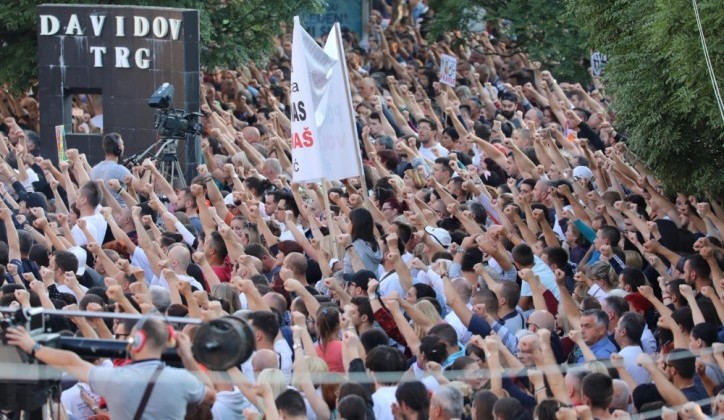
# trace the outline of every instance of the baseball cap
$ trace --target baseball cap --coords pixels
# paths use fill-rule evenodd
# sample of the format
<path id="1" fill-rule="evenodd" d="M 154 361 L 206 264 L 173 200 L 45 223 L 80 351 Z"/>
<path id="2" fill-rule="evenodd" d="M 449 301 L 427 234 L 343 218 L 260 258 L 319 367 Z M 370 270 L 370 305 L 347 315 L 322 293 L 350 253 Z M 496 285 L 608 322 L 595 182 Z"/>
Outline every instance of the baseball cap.
<path id="1" fill-rule="evenodd" d="M 573 169 L 573 175 L 574 179 L 577 178 L 584 178 L 590 181 L 591 180 L 593 179 L 593 174 L 591 170 L 587 167 L 585 166 L 578 166 Z"/>
<path id="2" fill-rule="evenodd" d="M 369 278 L 377 279 L 377 275 L 373 272 L 369 270 L 361 270 L 354 273 L 347 273 L 343 274 L 343 279 L 347 282 L 353 283 L 358 286 L 366 290 L 368 286 Z"/>
<path id="3" fill-rule="evenodd" d="M 68 251 L 74 254 L 78 261 L 78 268 L 75 275 L 81 276 L 85 273 L 87 257 L 87 252 L 82 248 L 78 246 L 73 246 L 75 247 L 68 248 Z"/>
<path id="4" fill-rule="evenodd" d="M 447 230 L 438 227 L 426 226 L 424 231 L 431 236 L 437 242 L 442 246 L 446 248 L 449 246 L 452 241 L 450 234 Z"/>

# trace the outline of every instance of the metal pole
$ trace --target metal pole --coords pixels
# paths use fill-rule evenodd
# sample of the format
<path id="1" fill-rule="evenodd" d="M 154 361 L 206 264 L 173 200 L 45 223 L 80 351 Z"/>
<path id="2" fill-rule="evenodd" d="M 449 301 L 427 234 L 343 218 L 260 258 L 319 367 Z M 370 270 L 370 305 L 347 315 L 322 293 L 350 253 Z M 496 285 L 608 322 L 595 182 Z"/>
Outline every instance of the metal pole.
<path id="1" fill-rule="evenodd" d="M 360 149 L 359 140 L 357 132 L 351 99 L 351 90 L 349 84 L 349 76 L 346 63 L 346 58 L 342 46 L 341 31 L 339 22 L 335 22 L 336 34 L 337 39 L 336 41 L 339 58 L 341 62 L 343 71 L 343 79 L 345 87 L 345 94 L 348 104 L 347 109 L 350 117 L 350 121 L 354 135 L 354 139 L 356 147 L 356 151 L 355 156 L 357 160 L 361 184 L 363 191 L 364 198 L 369 199 L 369 191 L 366 182 Z"/>
<path id="2" fill-rule="evenodd" d="M 175 317 L 168 317 L 158 314 L 145 315 L 141 314 L 118 313 L 106 312 L 80 311 L 81 310 L 74 311 L 53 309 L 37 308 L 22 310 L 27 318 L 38 315 L 51 315 L 71 317 L 96 318 L 126 319 L 129 320 L 140 320 L 147 317 L 157 318 L 168 323 L 193 324 L 201 324 L 203 321 L 197 318 Z M 14 314 L 18 312 L 18 308 L 4 307 L 0 307 L 0 313 L 7 313 Z"/>

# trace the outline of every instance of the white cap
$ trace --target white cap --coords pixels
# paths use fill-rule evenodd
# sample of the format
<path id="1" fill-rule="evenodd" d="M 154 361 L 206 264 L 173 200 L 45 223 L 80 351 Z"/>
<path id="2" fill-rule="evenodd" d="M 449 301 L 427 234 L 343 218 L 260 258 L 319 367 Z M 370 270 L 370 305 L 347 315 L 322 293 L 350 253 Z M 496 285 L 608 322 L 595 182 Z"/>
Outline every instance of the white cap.
<path id="1" fill-rule="evenodd" d="M 593 174 L 591 170 L 587 167 L 585 166 L 578 166 L 573 169 L 573 177 L 576 178 L 584 178 L 590 181 L 593 179 Z"/>
<path id="2" fill-rule="evenodd" d="M 447 230 L 438 227 L 426 226 L 424 231 L 431 236 L 437 242 L 442 246 L 446 248 L 451 244 L 452 240 L 450 234 Z"/>
<path id="3" fill-rule="evenodd" d="M 78 268 L 75 275 L 81 276 L 85 273 L 87 257 L 87 252 L 82 248 L 78 246 L 75 246 L 68 249 L 68 251 L 72 253 L 77 257 L 78 263 Z"/>

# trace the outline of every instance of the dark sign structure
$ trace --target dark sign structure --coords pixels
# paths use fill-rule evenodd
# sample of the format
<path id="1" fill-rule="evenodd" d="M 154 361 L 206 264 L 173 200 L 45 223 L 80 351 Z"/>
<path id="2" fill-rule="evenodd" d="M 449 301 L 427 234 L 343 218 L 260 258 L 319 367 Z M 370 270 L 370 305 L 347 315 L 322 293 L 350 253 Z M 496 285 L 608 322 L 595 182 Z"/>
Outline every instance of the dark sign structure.
<path id="1" fill-rule="evenodd" d="M 200 74 L 199 69 L 199 15 L 197 10 L 129 6 L 51 5 L 38 6 L 38 28 L 39 98 L 41 109 L 40 133 L 44 150 L 53 150 L 49 144 L 55 144 L 55 126 L 65 125 L 67 148 L 76 148 L 86 155 L 91 164 L 103 160 L 100 134 L 72 134 L 71 96 L 78 93 L 99 94 L 102 99 L 103 132 L 120 132 L 125 142 L 125 157 L 145 149 L 157 141 L 154 130 L 154 110 L 147 105 L 148 99 L 158 87 L 167 82 L 175 87 L 173 108 L 191 112 L 199 111 Z M 193 145 L 185 145 L 186 150 L 192 154 L 180 160 L 188 165 L 194 165 Z M 58 154 L 47 155 L 55 160 Z"/>

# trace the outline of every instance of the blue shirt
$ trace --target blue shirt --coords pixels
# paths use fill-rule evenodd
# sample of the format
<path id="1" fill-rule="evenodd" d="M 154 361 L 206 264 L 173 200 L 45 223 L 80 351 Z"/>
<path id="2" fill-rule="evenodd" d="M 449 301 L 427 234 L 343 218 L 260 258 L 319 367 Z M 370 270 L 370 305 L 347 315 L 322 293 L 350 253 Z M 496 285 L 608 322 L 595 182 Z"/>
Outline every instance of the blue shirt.
<path id="1" fill-rule="evenodd" d="M 458 346 L 461 350 L 448 356 L 446 360 L 444 362 L 442 366 L 444 368 L 446 368 L 453 364 L 454 361 L 458 358 L 465 356 L 465 350 L 464 345 L 463 347 L 461 343 L 458 343 Z"/>
<path id="2" fill-rule="evenodd" d="M 605 359 L 610 359 L 611 354 L 617 352 L 616 346 L 611 342 L 607 335 L 600 340 L 594 344 L 590 346 L 591 351 L 592 351 L 598 360 Z M 582 354 L 577 361 L 579 363 L 584 363 L 585 360 Z"/>

